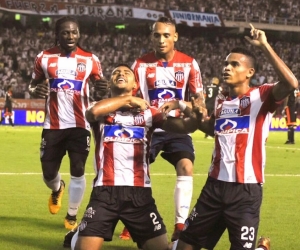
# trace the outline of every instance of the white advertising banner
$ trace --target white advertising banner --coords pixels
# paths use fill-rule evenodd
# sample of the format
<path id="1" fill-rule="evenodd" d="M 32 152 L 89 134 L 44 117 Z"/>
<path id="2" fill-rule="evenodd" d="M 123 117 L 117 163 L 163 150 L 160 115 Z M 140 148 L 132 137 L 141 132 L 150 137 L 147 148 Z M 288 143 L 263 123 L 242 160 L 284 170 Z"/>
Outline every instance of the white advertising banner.
<path id="1" fill-rule="evenodd" d="M 176 11 L 170 10 L 169 13 L 171 18 L 174 19 L 177 24 L 184 24 L 189 26 L 200 27 L 220 27 L 224 26 L 224 24 L 218 14 L 204 13 L 191 12 L 183 11 Z"/>

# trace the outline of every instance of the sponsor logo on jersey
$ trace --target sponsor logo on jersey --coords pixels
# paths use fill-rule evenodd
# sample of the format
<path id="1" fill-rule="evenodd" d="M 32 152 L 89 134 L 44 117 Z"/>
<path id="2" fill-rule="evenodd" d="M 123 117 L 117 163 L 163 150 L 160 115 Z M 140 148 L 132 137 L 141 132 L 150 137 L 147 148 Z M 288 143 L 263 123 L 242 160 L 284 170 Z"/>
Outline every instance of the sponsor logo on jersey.
<path id="1" fill-rule="evenodd" d="M 218 134 L 233 134 L 244 133 L 248 133 L 249 129 L 250 116 L 243 116 L 241 117 L 233 117 L 229 119 L 230 118 L 223 118 L 216 120 L 216 122 L 215 129 Z"/>
<path id="2" fill-rule="evenodd" d="M 59 69 L 56 71 L 56 75 L 62 78 L 68 78 L 68 76 L 77 76 L 77 72 L 75 70 L 65 69 Z"/>
<path id="3" fill-rule="evenodd" d="M 168 88 L 176 87 L 176 81 L 170 80 L 160 79 L 162 80 L 157 80 L 154 82 L 154 86 L 157 88 L 165 88 L 170 87 Z"/>
<path id="4" fill-rule="evenodd" d="M 173 63 L 173 67 L 181 67 L 185 68 L 186 67 L 191 68 L 191 63 Z"/>
<path id="5" fill-rule="evenodd" d="M 92 207 L 88 207 L 85 212 L 83 217 L 86 218 L 92 218 L 93 216 L 94 214 L 95 216 L 96 209 L 95 211 Z"/>
<path id="6" fill-rule="evenodd" d="M 240 109 L 224 109 L 220 111 L 220 116 L 225 116 L 229 114 L 240 114 Z"/>
<path id="7" fill-rule="evenodd" d="M 77 69 L 79 72 L 83 72 L 86 71 L 86 65 L 83 63 L 78 63 L 77 65 Z"/>
<path id="8" fill-rule="evenodd" d="M 192 222 L 194 219 L 195 218 L 198 216 L 198 211 L 197 213 L 195 208 L 193 208 L 193 209 L 190 213 L 189 218 Z"/>
<path id="9" fill-rule="evenodd" d="M 151 102 L 151 106 L 152 105 L 157 107 L 159 102 L 165 103 L 163 102 L 171 101 L 177 99 L 182 100 L 182 89 L 154 89 L 148 91 Z"/>
<path id="10" fill-rule="evenodd" d="M 155 77 L 155 73 L 149 73 L 147 76 L 147 78 L 151 78 Z"/>
<path id="11" fill-rule="evenodd" d="M 178 81 L 182 81 L 184 78 L 184 72 L 182 71 L 179 71 L 175 72 L 175 79 Z"/>
<path id="12" fill-rule="evenodd" d="M 80 92 L 82 87 L 82 81 L 73 80 L 69 80 L 57 78 L 58 79 L 50 79 L 50 91 L 53 92 L 65 92 L 67 91 L 77 93 L 75 92 Z"/>
<path id="13" fill-rule="evenodd" d="M 139 67 L 145 68 L 146 67 L 157 67 L 157 63 L 141 63 L 140 62 Z"/>
<path id="14" fill-rule="evenodd" d="M 243 248 L 247 249 L 251 249 L 252 247 L 252 243 L 250 242 L 246 242 L 243 247 Z"/>
<path id="15" fill-rule="evenodd" d="M 240 102 L 240 106 L 243 108 L 245 108 L 249 106 L 250 104 L 250 97 L 244 97 L 242 98 L 241 98 Z"/>
<path id="16" fill-rule="evenodd" d="M 140 143 L 143 141 L 144 137 L 144 132 L 145 132 L 143 127 L 124 127 L 120 125 L 107 125 L 105 126 L 104 127 L 104 141 L 107 142 L 114 141 L 118 141 L 128 143 Z"/>
<path id="17" fill-rule="evenodd" d="M 49 66 L 49 68 L 54 67 L 56 67 L 57 63 L 50 63 Z"/>

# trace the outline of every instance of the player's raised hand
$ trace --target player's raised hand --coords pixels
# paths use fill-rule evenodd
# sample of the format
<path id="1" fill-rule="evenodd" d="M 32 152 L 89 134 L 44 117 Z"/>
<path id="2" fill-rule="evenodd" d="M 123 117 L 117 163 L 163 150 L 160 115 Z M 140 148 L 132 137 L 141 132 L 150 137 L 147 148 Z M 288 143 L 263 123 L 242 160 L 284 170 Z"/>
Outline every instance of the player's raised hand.
<path id="1" fill-rule="evenodd" d="M 251 44 L 255 46 L 259 47 L 263 46 L 268 43 L 267 40 L 266 36 L 264 31 L 257 29 L 250 23 L 251 31 L 250 29 L 250 34 L 252 38 L 248 37 L 250 36 L 245 36 L 245 39 Z"/>

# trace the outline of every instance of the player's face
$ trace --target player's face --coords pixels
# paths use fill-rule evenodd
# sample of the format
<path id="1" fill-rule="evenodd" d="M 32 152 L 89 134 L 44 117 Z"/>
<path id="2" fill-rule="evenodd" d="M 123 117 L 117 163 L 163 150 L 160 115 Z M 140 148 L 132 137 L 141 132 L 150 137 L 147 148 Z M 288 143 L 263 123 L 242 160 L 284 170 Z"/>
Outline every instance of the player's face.
<path id="1" fill-rule="evenodd" d="M 174 26 L 175 25 L 158 22 L 154 24 L 152 33 L 151 34 L 151 40 L 153 44 L 153 47 L 157 54 L 165 55 L 169 53 L 173 53 L 174 47 L 175 42 L 178 40 L 178 35 Z"/>
<path id="2" fill-rule="evenodd" d="M 73 22 L 69 21 L 62 23 L 58 32 L 58 35 L 57 33 L 59 43 L 62 49 L 66 51 L 66 52 L 70 52 L 76 50 L 78 41 L 80 37 L 79 29 L 77 24 Z"/>
<path id="3" fill-rule="evenodd" d="M 120 66 L 116 68 L 115 68 L 112 73 L 111 76 L 111 81 L 110 79 L 111 86 L 110 86 L 112 90 L 121 89 L 125 90 L 123 91 L 125 92 L 129 92 L 133 90 L 136 86 L 135 78 L 134 74 L 128 67 L 124 66 Z"/>
<path id="4" fill-rule="evenodd" d="M 251 63 L 246 55 L 245 55 L 238 53 L 231 53 L 226 57 L 225 64 L 223 70 L 223 76 L 224 82 L 228 85 L 235 85 L 242 84 L 246 82 L 248 83 L 253 75 L 255 71 L 253 67 L 251 67 Z"/>

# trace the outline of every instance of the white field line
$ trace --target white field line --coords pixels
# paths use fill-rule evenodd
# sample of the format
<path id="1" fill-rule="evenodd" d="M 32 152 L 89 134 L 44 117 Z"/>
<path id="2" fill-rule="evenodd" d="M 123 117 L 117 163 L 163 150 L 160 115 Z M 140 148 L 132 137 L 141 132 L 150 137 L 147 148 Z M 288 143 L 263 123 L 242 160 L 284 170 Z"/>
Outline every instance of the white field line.
<path id="1" fill-rule="evenodd" d="M 32 172 L 16 173 L 12 173 L 6 172 L 8 173 L 3 172 L 0 172 L 0 176 L 5 176 L 22 175 L 26 176 L 33 175 L 42 175 L 42 173 Z M 265 176 L 272 177 L 300 177 L 300 174 L 265 174 Z M 175 174 L 161 173 L 152 173 L 151 176 L 175 176 Z M 207 176 L 207 174 L 194 174 L 194 176 Z M 93 175 L 92 176 L 96 175 L 93 173 L 86 173 L 85 175 L 89 176 Z M 69 175 L 69 173 L 59 173 L 62 175 Z"/>

